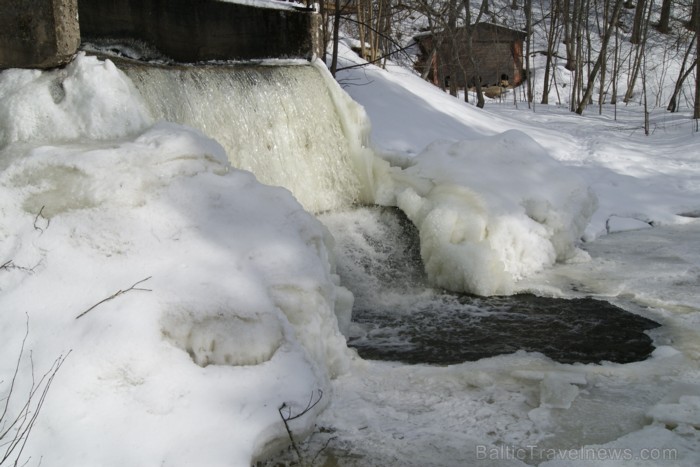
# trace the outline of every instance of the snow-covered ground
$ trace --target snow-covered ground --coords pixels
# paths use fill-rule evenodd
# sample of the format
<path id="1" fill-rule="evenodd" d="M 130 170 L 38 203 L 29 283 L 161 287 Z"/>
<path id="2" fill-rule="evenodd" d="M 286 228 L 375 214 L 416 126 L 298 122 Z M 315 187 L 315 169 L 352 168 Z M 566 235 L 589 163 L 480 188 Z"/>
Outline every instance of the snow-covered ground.
<path id="1" fill-rule="evenodd" d="M 268 442 L 287 438 L 278 409 L 285 402 L 294 414 L 304 409 L 311 394 L 315 399 L 328 391 L 329 379 L 348 370 L 350 355 L 336 323 L 348 320 L 352 298 L 332 273 L 331 239 L 324 227 L 283 188 L 264 186 L 249 172 L 232 169 L 222 146 L 196 130 L 171 123 L 153 121 L 132 82 L 110 62 L 81 55 L 63 71 L 7 70 L 0 75 L 0 161 L 0 246 L 0 389 L 3 393 L 0 454 L 20 441 L 11 457 L 56 466 L 246 465 Z M 303 430 L 330 399 L 328 394 L 294 428 Z M 40 397 L 54 372 L 51 363 L 65 357 L 45 400 Z M 21 453 L 23 435 L 32 427 L 29 442 Z"/>
<path id="2" fill-rule="evenodd" d="M 528 110 L 490 102 L 482 112 L 447 95 L 402 68 L 358 68 L 339 73 L 338 79 L 371 119 L 371 144 L 386 162 L 356 165 L 379 204 L 398 205 L 419 228 L 427 272 L 437 285 L 480 293 L 524 291 L 567 297 L 586 295 L 602 297 L 663 324 L 653 335 L 658 349 L 649 360 L 633 364 L 563 365 L 538 354 L 524 352 L 445 367 L 363 361 L 347 349 L 340 329 L 346 329 L 352 298 L 334 271 L 333 241 L 327 230 L 284 189 L 262 185 L 249 173 L 231 167 L 225 149 L 201 132 L 175 123 L 155 122 L 134 85 L 112 63 L 81 56 L 66 69 L 49 72 L 9 70 L 0 74 L 0 356 L 0 392 L 13 388 L 7 414 L 21 416 L 35 374 L 35 386 L 57 357 L 67 356 L 51 386 L 21 457 L 48 465 L 243 465 L 287 439 L 280 411 L 289 419 L 320 399 L 310 412 L 289 422 L 295 434 L 315 433 L 304 455 L 339 456 L 339 465 L 520 465 L 522 461 L 569 465 L 574 457 L 595 463 L 617 455 L 654 466 L 665 456 L 674 465 L 698 465 L 700 454 L 700 311 L 698 305 L 700 278 L 700 140 L 689 121 L 658 115 L 655 134 L 646 138 L 638 128 L 636 109 L 619 109 L 620 121 L 594 115 L 574 116 L 557 107 Z M 345 131 L 361 133 L 364 122 L 336 101 Z M 345 48 L 344 63 L 357 59 Z M 24 357 L 18 357 L 25 334 Z"/>

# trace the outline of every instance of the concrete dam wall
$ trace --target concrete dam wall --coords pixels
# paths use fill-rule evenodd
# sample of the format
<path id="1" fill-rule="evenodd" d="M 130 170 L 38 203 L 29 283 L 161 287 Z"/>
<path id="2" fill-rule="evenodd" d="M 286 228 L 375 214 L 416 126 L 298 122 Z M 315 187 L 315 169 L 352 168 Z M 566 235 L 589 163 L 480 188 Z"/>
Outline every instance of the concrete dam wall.
<path id="1" fill-rule="evenodd" d="M 261 7 L 215 0 L 6 0 L 0 8 L 0 68 L 50 68 L 66 63 L 76 53 L 81 40 L 108 39 L 137 39 L 149 43 L 164 55 L 179 62 L 191 63 L 214 60 L 257 60 L 273 58 L 310 58 L 321 51 L 318 29 L 318 16 L 311 10 L 296 4 L 274 3 Z"/>
<path id="2" fill-rule="evenodd" d="M 268 8 L 263 8 L 212 0 L 79 0 L 80 28 L 84 40 L 97 37 L 141 39 L 154 45 L 162 54 L 181 62 L 194 62 L 212 60 L 252 60 L 270 58 L 310 58 L 314 50 L 312 36 L 313 18 L 308 9 L 283 4 Z"/>

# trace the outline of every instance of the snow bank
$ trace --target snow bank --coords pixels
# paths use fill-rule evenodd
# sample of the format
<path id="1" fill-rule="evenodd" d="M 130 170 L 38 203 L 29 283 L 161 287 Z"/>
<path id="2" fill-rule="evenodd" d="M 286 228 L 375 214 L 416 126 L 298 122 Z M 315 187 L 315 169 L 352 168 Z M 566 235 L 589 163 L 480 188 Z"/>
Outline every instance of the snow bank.
<path id="1" fill-rule="evenodd" d="M 33 376 L 39 377 L 59 355 L 70 354 L 58 373 L 23 455 L 54 465 L 211 465 L 246 465 L 273 442 L 287 437 L 277 408 L 287 402 L 294 415 L 304 410 L 310 397 L 319 398 L 331 378 L 346 371 L 350 359 L 337 320 L 348 322 L 352 299 L 333 273 L 330 235 L 285 189 L 261 185 L 251 173 L 232 169 L 222 146 L 193 129 L 165 122 L 149 126 L 150 119 L 128 79 L 109 63 L 82 56 L 64 70 L 42 72 L 10 70 L 0 74 L 0 134 L 2 138 L 0 184 L 0 335 L 0 381 L 10 381 L 28 320 L 29 328 L 25 349 L 33 354 L 21 360 L 18 383 L 8 409 L 18 414 Z M 310 428 L 318 411 L 328 402 L 328 394 L 314 410 L 293 422 L 292 429 L 298 434 Z M 59 82 L 66 95 L 57 102 L 51 94 Z M 0 395 L 7 392 L 6 384 L 0 384 Z"/>
<path id="2" fill-rule="evenodd" d="M 286 10 L 297 10 L 302 8 L 306 8 L 306 5 L 301 2 L 281 0 L 215 0 L 221 2 L 232 3 L 260 8 L 264 8 Z"/>
<path id="3" fill-rule="evenodd" d="M 411 167 L 394 172 L 392 181 L 395 197 L 380 200 L 387 204 L 397 204 L 420 230 L 421 254 L 429 277 L 438 287 L 484 295 L 509 293 L 514 282 L 558 261 L 568 261 L 585 256 L 576 246 L 596 206 L 596 199 L 587 186 L 575 173 L 548 156 L 545 150 L 525 134 L 514 130 L 494 136 L 459 142 L 435 142 L 410 161 Z"/>
<path id="4" fill-rule="evenodd" d="M 19 141 L 70 141 L 82 138 L 97 139 L 107 139 L 121 137 L 144 129 L 153 122 L 144 105 L 136 98 L 137 94 L 133 85 L 109 60 L 102 62 L 95 58 L 82 55 L 64 69 L 45 74 L 37 70 L 22 70 L 12 69 L 3 72 L 0 79 L 0 146 Z"/>

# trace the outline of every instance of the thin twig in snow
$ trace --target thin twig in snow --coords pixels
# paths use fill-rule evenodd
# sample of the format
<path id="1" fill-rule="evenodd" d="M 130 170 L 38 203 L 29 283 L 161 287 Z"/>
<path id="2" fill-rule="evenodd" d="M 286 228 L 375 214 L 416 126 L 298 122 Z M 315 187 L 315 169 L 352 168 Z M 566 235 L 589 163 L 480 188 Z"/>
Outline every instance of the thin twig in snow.
<path id="1" fill-rule="evenodd" d="M 43 211 L 45 208 L 45 206 L 42 206 L 40 210 L 36 216 L 33 225 L 35 230 L 39 230 L 43 235 L 44 230 L 49 228 L 50 223 L 50 218 L 48 218 L 43 215 Z M 46 224 L 45 229 L 43 229 L 37 225 L 37 223 L 40 217 L 46 220 Z"/>
<path id="2" fill-rule="evenodd" d="M 11 270 L 18 270 L 33 273 L 36 267 L 36 266 L 32 267 L 32 268 L 21 266 L 16 265 L 13 260 L 8 260 L 0 266 L 0 270 L 10 271 Z"/>
<path id="3" fill-rule="evenodd" d="M 337 436 L 333 436 L 329 438 L 328 438 L 325 443 L 321 448 L 316 454 L 312 460 L 310 465 L 316 465 L 316 461 L 320 454 L 327 449 L 330 444 L 333 440 L 337 439 Z"/>
<path id="4" fill-rule="evenodd" d="M 80 314 L 74 319 L 78 319 L 80 318 L 98 306 L 104 303 L 130 291 L 152 291 L 151 289 L 139 288 L 137 286 L 142 283 L 150 279 L 153 276 L 150 276 L 135 283 L 130 287 L 126 289 L 118 291 L 112 295 L 100 301 L 86 310 Z"/>
<path id="5" fill-rule="evenodd" d="M 285 403 L 284 403 L 277 409 L 284 424 L 286 431 L 291 442 L 292 446 L 298 457 L 299 461 L 303 464 L 303 457 L 294 439 L 290 428 L 288 422 L 301 417 L 314 408 L 321 400 L 323 396 L 323 391 L 318 388 L 318 397 L 316 401 L 314 401 L 314 393 L 312 393 L 305 409 L 293 416 L 291 407 Z M 286 409 L 287 411 L 286 417 L 282 410 Z"/>

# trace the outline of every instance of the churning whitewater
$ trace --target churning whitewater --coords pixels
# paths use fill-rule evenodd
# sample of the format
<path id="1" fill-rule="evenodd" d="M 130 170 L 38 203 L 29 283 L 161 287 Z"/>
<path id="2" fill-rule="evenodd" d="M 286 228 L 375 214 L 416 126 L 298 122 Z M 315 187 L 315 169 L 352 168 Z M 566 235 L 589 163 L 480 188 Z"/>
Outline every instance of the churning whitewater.
<path id="1" fill-rule="evenodd" d="M 367 120 L 361 108 L 339 89 L 322 64 L 311 65 L 306 61 L 285 64 L 181 67 L 172 66 L 166 67 L 123 61 L 121 66 L 137 87 L 152 114 L 158 119 L 180 123 L 199 129 L 223 145 L 233 166 L 239 169 L 252 171 L 262 183 L 288 188 L 305 208 L 313 213 L 373 201 L 374 167 L 376 162 L 367 146 Z"/>

